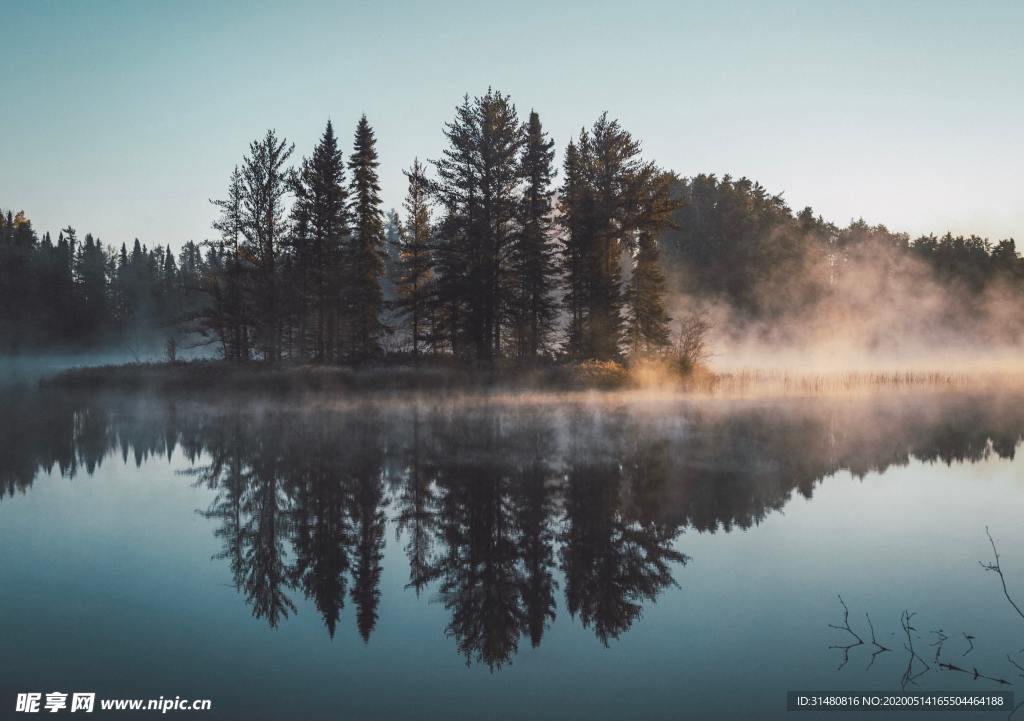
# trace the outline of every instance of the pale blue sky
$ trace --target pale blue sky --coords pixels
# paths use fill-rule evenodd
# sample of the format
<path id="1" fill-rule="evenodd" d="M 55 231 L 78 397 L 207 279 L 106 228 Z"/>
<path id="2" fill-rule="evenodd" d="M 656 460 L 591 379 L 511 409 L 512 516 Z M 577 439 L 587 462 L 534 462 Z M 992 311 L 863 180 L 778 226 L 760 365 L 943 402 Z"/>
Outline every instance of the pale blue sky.
<path id="1" fill-rule="evenodd" d="M 384 201 L 397 207 L 406 184 L 400 172 L 414 157 L 437 158 L 443 144 L 442 125 L 464 93 L 481 94 L 489 84 L 511 94 L 524 116 L 535 107 L 561 150 L 570 136 L 606 109 L 644 142 L 645 154 L 679 173 L 716 172 L 756 178 L 797 208 L 807 205 L 842 224 L 857 216 L 911 232 L 977 232 L 994 238 L 1024 235 L 1024 2 L 683 2 L 673 1 L 359 2 L 60 2 L 0 0 L 0 139 L 0 207 L 24 208 L 42 231 L 70 224 L 115 245 L 138 237 L 151 245 L 212 237 L 210 197 L 219 197 L 231 169 L 252 139 L 271 126 L 296 143 L 296 156 L 309 152 L 329 116 L 348 144 L 357 119 L 365 111 L 378 134 Z"/>

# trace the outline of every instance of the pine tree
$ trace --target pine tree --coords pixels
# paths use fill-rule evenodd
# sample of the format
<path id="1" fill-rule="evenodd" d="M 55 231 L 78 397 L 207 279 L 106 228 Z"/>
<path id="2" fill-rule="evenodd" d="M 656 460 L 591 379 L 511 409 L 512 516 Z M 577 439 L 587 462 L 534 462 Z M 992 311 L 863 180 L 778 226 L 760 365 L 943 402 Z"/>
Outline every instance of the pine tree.
<path id="1" fill-rule="evenodd" d="M 562 221 L 568 233 L 568 284 L 567 303 L 572 317 L 570 323 L 570 347 L 575 357 L 609 360 L 619 357 L 623 336 L 623 297 L 621 285 L 621 264 L 624 253 L 633 253 L 639 234 L 656 232 L 669 223 L 671 212 L 678 206 L 669 193 L 671 177 L 651 163 L 640 160 L 640 144 L 615 121 L 602 114 L 589 131 L 583 130 L 571 155 L 567 152 L 566 176 L 562 190 L 563 206 Z"/>
<path id="2" fill-rule="evenodd" d="M 357 361 L 378 355 L 381 351 L 381 337 L 386 329 L 381 320 L 383 297 L 380 280 L 384 272 L 384 234 L 379 182 L 377 170 L 379 164 L 374 133 L 364 114 L 357 125 L 353 150 L 348 166 L 352 174 L 350 185 L 352 232 L 347 258 L 348 273 L 346 293 L 346 313 L 349 321 L 351 345 L 349 355 Z"/>
<path id="3" fill-rule="evenodd" d="M 112 295 L 115 315 L 122 332 L 130 321 L 132 310 L 129 306 L 127 289 L 128 285 L 129 262 L 126 243 L 123 243 L 117 255 L 116 267 L 112 280 Z"/>
<path id="4" fill-rule="evenodd" d="M 398 270 L 401 236 L 401 219 L 398 212 L 392 207 L 385 215 L 385 268 L 382 280 L 382 292 L 386 309 L 392 307 L 397 297 L 397 289 L 395 285 L 395 280 L 398 276 Z"/>
<path id="5" fill-rule="evenodd" d="M 399 230 L 399 252 L 396 283 L 398 298 L 395 304 L 401 315 L 409 320 L 413 358 L 418 359 L 421 343 L 424 339 L 429 309 L 429 292 L 433 274 L 428 183 L 424 173 L 424 168 L 416 158 L 413 165 L 405 174 L 408 179 L 408 190 L 404 205 L 406 212 L 406 222 Z"/>
<path id="6" fill-rule="evenodd" d="M 220 233 L 220 243 L 227 256 L 225 266 L 217 276 L 212 278 L 207 290 L 213 294 L 212 303 L 201 324 L 212 328 L 221 339 L 226 360 L 244 361 L 249 359 L 249 325 L 250 321 L 245 294 L 245 277 L 252 269 L 250 256 L 243 250 L 244 226 L 243 208 L 245 191 L 244 179 L 240 168 L 236 165 L 229 179 L 227 195 L 224 199 L 210 201 L 221 210 L 218 219 L 214 221 L 213 228 Z"/>
<path id="7" fill-rule="evenodd" d="M 455 119 L 445 125 L 445 134 L 449 144 L 440 160 L 433 161 L 439 179 L 430 187 L 443 210 L 438 230 L 439 240 L 436 245 L 435 264 L 437 275 L 434 294 L 435 344 L 443 337 L 450 353 L 460 358 L 468 358 L 478 351 L 482 342 L 477 310 L 471 306 L 471 299 L 475 296 L 474 280 L 479 274 L 478 248 L 474 245 L 474 227 L 479 224 L 480 208 L 476 191 L 478 173 L 474 147 L 475 139 L 474 109 L 467 94 L 456 110 Z"/>
<path id="8" fill-rule="evenodd" d="M 628 335 L 631 352 L 637 354 L 656 352 L 666 348 L 670 341 L 669 316 L 665 307 L 665 278 L 660 267 L 659 250 L 655 239 L 650 233 L 644 232 L 639 235 L 638 245 L 626 298 L 629 309 Z"/>
<path id="9" fill-rule="evenodd" d="M 438 174 L 435 194 L 444 208 L 441 229 L 442 244 L 438 256 L 440 274 L 439 299 L 447 311 L 453 351 L 491 362 L 502 350 L 503 328 L 509 326 L 516 283 L 511 268 L 511 249 L 515 234 L 520 180 L 520 154 L 524 139 L 524 130 L 509 96 L 490 89 L 485 95 L 470 102 L 468 95 L 457 109 L 455 120 L 446 124 L 445 133 L 449 143 L 442 158 L 434 163 Z M 462 351 L 463 340 L 469 353 Z"/>
<path id="10" fill-rule="evenodd" d="M 563 163 L 563 182 L 559 195 L 561 213 L 560 220 L 564 230 L 564 247 L 562 257 L 563 274 L 565 285 L 563 299 L 569 319 L 568 323 L 565 349 L 569 357 L 578 360 L 593 357 L 588 330 L 591 279 L 597 274 L 593 267 L 597 256 L 592 247 L 591 229 L 594 199 L 591 184 L 589 133 L 582 131 L 577 141 L 569 141 Z"/>
<path id="11" fill-rule="evenodd" d="M 551 228 L 551 201 L 553 193 L 550 189 L 553 176 L 554 143 L 543 130 L 538 113 L 530 112 L 521 161 L 521 173 L 526 183 L 518 210 L 518 235 L 512 250 L 512 269 L 517 285 L 514 309 L 517 351 L 520 358 L 535 358 L 545 347 L 554 323 L 556 308 L 552 293 L 556 280 L 556 250 L 553 243 Z"/>
<path id="12" fill-rule="evenodd" d="M 249 155 L 245 158 L 242 168 L 242 228 L 246 241 L 245 253 L 253 258 L 254 299 L 251 313 L 264 360 L 272 363 L 280 358 L 280 345 L 282 326 L 279 299 L 281 292 L 278 275 L 277 258 L 286 230 L 283 201 L 290 188 L 288 170 L 285 166 L 294 149 L 286 140 L 278 138 L 274 130 L 268 130 L 264 137 L 251 143 Z"/>
<path id="13" fill-rule="evenodd" d="M 76 230 L 69 225 L 59 232 L 57 248 L 55 254 L 53 270 L 55 277 L 59 279 L 59 284 L 54 287 L 53 292 L 58 321 L 57 329 L 60 335 L 66 338 L 72 337 L 75 331 L 75 323 L 76 319 L 75 304 L 74 260 L 76 249 Z"/>
<path id="14" fill-rule="evenodd" d="M 329 120 L 311 158 L 304 159 L 293 183 L 296 199 L 292 214 L 294 225 L 295 262 L 301 300 L 299 327 L 302 345 L 309 339 L 312 360 L 323 363 L 337 357 L 337 332 L 343 288 L 343 255 L 349 236 L 348 194 L 345 185 L 345 162 Z M 308 331 L 306 327 L 307 315 L 310 319 Z"/>

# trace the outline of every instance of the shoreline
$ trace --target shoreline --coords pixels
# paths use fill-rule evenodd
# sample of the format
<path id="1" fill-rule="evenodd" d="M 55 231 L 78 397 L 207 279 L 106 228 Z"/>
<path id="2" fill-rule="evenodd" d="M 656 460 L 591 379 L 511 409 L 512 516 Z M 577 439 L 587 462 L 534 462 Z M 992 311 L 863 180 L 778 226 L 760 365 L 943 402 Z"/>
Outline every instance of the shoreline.
<path id="1" fill-rule="evenodd" d="M 639 399 L 686 397 L 791 397 L 915 391 L 981 391 L 1024 387 L 1024 376 L 1018 373 L 918 371 L 858 371 L 819 373 L 780 370 L 748 369 L 718 373 L 702 367 L 686 375 L 666 370 L 665 364 L 649 363 L 624 367 L 615 363 L 590 362 L 579 364 L 467 366 L 434 364 L 416 366 L 406 363 L 382 364 L 367 366 L 232 364 L 217 360 L 124 364 L 71 368 L 40 377 L 39 389 L 77 392 L 104 391 L 227 395 L 248 394 L 255 396 L 312 396 L 328 394 L 336 398 L 406 394 L 462 397 L 475 395 L 492 398 L 535 393 L 556 396 L 629 394 Z"/>

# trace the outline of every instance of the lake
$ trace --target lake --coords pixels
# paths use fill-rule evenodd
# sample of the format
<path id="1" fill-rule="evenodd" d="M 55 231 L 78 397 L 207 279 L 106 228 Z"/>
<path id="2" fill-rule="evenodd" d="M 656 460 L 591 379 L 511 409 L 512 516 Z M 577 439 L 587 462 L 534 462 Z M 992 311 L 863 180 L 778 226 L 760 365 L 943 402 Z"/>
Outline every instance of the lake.
<path id="1" fill-rule="evenodd" d="M 56 394 L 7 388 L 0 437 L 0 683 L 5 714 L 21 692 L 89 691 L 106 698 L 210 698 L 214 711 L 163 716 L 228 719 L 757 719 L 818 718 L 786 711 L 786 691 L 1012 691 L 1024 685 L 1024 622 L 1004 595 L 998 574 L 978 564 L 994 562 L 990 530 L 1011 595 L 1024 600 L 1024 397 L 1010 392 L 903 392 L 800 398 L 695 399 L 617 396 L 386 399 L 343 403 Z M 996 712 L 846 713 L 840 718 L 1006 718 L 1011 709 Z"/>

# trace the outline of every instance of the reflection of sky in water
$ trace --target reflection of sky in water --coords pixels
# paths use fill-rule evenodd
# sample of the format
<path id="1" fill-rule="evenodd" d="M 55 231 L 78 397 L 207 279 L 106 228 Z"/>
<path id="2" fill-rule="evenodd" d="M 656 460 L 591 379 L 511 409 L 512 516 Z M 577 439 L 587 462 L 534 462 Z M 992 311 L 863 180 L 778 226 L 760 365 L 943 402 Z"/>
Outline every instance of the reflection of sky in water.
<path id="1" fill-rule="evenodd" d="M 1014 679 L 1005 656 L 1024 646 L 1024 625 L 1001 596 L 997 577 L 977 566 L 992 555 L 983 528 L 992 527 L 1011 586 L 1024 596 L 1023 466 L 992 454 L 976 463 L 899 462 L 891 449 L 936 449 L 956 457 L 981 434 L 1019 434 L 1023 427 L 1009 407 L 979 411 L 973 404 L 920 409 L 904 402 L 877 407 L 860 403 L 824 413 L 804 405 L 759 416 L 737 406 L 710 412 L 681 411 L 685 423 L 605 414 L 601 423 L 577 426 L 561 412 L 556 435 L 545 419 L 501 420 L 498 435 L 481 438 L 457 423 L 451 436 L 439 433 L 453 417 L 434 417 L 422 431 L 421 471 L 451 478 L 457 469 L 490 470 L 517 429 L 538 427 L 560 437 L 546 453 L 554 488 L 574 467 L 619 467 L 631 479 L 611 503 L 642 522 L 688 508 L 682 516 L 705 518 L 748 512 L 751 500 L 709 493 L 695 469 L 714 474 L 706 455 L 716 447 L 742 477 L 787 490 L 780 500 L 766 492 L 767 503 L 783 506 L 749 528 L 709 534 L 682 527 L 673 546 L 692 560 L 670 566 L 676 583 L 642 604 L 642 616 L 607 647 L 567 612 L 558 543 L 552 544 L 557 617 L 536 649 L 525 636 L 509 662 L 491 674 L 485 664 L 467 664 L 445 631 L 452 618 L 432 581 L 419 597 L 409 588 L 408 536 L 395 536 L 402 480 L 408 472 L 408 417 L 388 418 L 379 427 L 387 518 L 377 623 L 365 645 L 356 628 L 354 603 L 347 597 L 333 642 L 316 607 L 298 590 L 287 591 L 298 611 L 275 629 L 253 615 L 233 582 L 216 530 L 219 523 L 202 515 L 218 495 L 183 471 L 211 461 L 207 451 L 190 463 L 182 449 L 186 436 L 224 427 L 225 416 L 192 425 L 193 409 L 178 407 L 173 421 L 180 436 L 172 454 L 121 462 L 121 440 L 160 437 L 139 427 L 166 427 L 171 417 L 165 406 L 113 412 L 103 422 L 109 453 L 92 475 L 40 471 L 27 491 L 0 500 L 0 637 L 1 692 L 12 703 L 16 691 L 86 690 L 113 697 L 212 697 L 217 717 L 255 719 L 300 718 L 784 718 L 786 689 L 896 690 L 906 664 L 899 622 L 901 610 L 915 610 L 921 653 L 931 662 L 933 629 L 945 630 L 947 661 Z M 856 648 L 840 672 L 841 652 L 827 647 L 846 639 L 826 626 L 843 620 L 836 594 L 844 595 L 853 625 L 867 640 L 866 612 L 870 612 L 880 641 L 893 649 L 866 671 L 872 649 Z M 986 690 L 996 686 L 935 668 L 918 680 L 917 689 Z M 552 524 L 563 530 L 573 512 L 568 492 L 555 488 Z M 829 466 L 853 457 L 887 468 L 857 477 Z M 633 486 L 653 474 L 664 479 L 645 503 Z M 803 478 L 825 475 L 809 500 L 791 488 Z M 264 418 L 239 425 L 265 449 Z M 487 501 L 467 479 L 459 479 L 467 504 Z M 719 477 L 727 491 L 748 495 L 759 487 Z M 600 504 L 584 493 L 580 513 L 600 515 Z M 796 439 L 831 439 L 801 455 Z M 965 657 L 964 631 L 975 636 L 975 650 Z M 275 428 L 303 434 L 305 426 L 291 422 Z M 659 458 L 665 470 L 634 470 Z M 588 440 L 579 456 L 570 449 L 585 435 Z M 602 524 L 588 517 L 579 522 L 592 530 Z M 317 458 L 315 443 L 299 454 Z M 742 457 L 748 440 L 757 453 Z"/>

